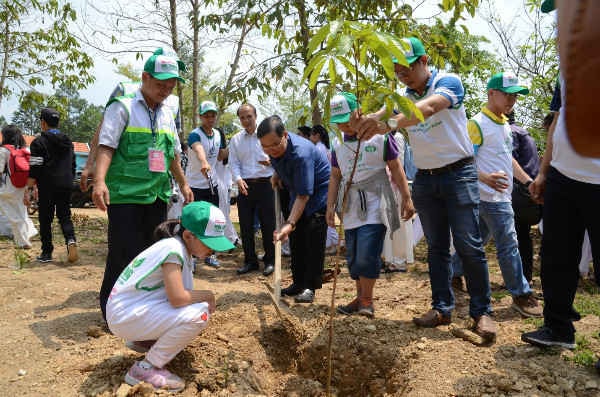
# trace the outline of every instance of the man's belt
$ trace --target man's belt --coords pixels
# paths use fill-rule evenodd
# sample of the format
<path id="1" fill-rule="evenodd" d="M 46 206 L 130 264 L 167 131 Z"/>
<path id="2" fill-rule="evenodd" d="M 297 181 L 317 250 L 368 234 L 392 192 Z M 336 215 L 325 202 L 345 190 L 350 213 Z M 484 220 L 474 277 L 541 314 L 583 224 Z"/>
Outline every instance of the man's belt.
<path id="1" fill-rule="evenodd" d="M 265 183 L 269 182 L 270 184 L 270 177 L 262 177 L 258 178 L 243 178 L 243 180 L 247 183 Z"/>
<path id="2" fill-rule="evenodd" d="M 470 157 L 466 157 L 457 161 L 438 168 L 428 169 L 418 169 L 418 173 L 432 175 L 437 175 L 457 170 L 465 166 L 474 162 L 474 159 L 471 155 Z"/>

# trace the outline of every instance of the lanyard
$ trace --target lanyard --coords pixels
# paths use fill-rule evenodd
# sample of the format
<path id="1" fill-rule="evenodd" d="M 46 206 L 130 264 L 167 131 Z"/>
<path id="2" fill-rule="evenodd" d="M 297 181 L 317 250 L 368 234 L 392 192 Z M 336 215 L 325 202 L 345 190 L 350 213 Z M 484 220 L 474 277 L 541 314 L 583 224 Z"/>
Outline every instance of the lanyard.
<path id="1" fill-rule="evenodd" d="M 156 120 L 158 111 L 153 112 L 147 107 L 148 114 L 150 121 L 151 130 L 152 134 L 153 146 L 156 146 L 156 134 L 157 136 L 156 127 Z M 154 114 L 154 117 L 151 115 Z"/>

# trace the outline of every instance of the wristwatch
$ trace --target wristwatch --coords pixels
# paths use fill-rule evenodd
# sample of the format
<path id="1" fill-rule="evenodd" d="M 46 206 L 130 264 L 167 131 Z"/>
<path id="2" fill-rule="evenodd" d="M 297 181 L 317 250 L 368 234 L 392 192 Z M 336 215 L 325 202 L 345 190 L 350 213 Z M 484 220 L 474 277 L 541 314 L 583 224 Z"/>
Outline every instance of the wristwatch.
<path id="1" fill-rule="evenodd" d="M 393 130 L 397 130 L 398 126 L 398 122 L 395 118 L 391 118 L 387 120 L 387 125 Z"/>
<path id="2" fill-rule="evenodd" d="M 291 229 L 293 232 L 296 228 L 296 223 L 292 221 L 288 220 L 285 222 L 291 226 Z"/>

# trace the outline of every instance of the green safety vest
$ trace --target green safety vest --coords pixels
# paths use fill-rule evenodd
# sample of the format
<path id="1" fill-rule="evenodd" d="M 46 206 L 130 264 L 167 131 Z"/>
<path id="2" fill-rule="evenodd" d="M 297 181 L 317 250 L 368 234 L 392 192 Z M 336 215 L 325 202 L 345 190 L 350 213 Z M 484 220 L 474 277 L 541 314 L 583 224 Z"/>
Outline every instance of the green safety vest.
<path id="1" fill-rule="evenodd" d="M 157 198 L 167 203 L 171 195 L 171 188 L 168 170 L 174 157 L 175 130 L 172 129 L 173 123 L 171 112 L 167 111 L 163 105 L 156 113 L 155 138 L 156 140 L 154 144 L 149 114 L 145 105 L 136 104 L 136 94 L 113 98 L 107 106 L 116 101 L 120 102 L 128 112 L 128 122 L 121 135 L 118 147 L 114 151 L 111 163 L 106 176 L 106 183 L 110 193 L 110 204 L 153 204 Z M 165 172 L 149 172 L 148 153 L 150 148 L 159 149 L 163 151 L 165 159 Z"/>

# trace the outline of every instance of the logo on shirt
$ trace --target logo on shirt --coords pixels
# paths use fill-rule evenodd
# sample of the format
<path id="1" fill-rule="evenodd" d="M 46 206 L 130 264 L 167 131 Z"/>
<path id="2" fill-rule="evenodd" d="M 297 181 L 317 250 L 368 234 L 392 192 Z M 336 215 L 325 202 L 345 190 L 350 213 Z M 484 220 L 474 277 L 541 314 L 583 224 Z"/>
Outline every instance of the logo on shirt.
<path id="1" fill-rule="evenodd" d="M 375 146 L 369 145 L 365 147 L 365 151 L 370 153 L 373 152 L 374 152 L 378 149 Z"/>

